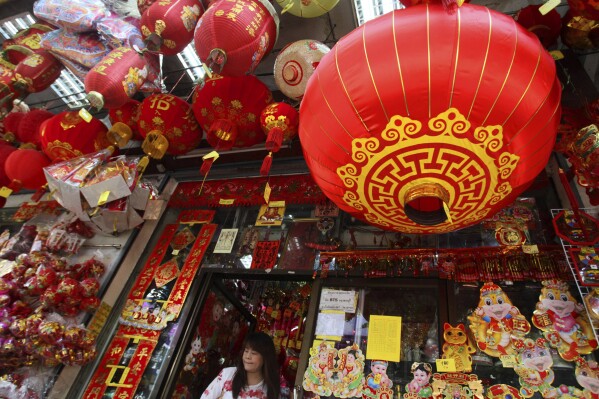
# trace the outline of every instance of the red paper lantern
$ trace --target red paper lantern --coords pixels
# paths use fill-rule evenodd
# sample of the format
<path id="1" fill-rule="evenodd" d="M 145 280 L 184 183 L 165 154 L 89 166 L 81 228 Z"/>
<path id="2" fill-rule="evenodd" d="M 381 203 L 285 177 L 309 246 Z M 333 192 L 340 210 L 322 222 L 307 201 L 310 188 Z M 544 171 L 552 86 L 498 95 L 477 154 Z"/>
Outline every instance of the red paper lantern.
<path id="1" fill-rule="evenodd" d="M 410 233 L 442 233 L 466 227 L 490 216 L 515 199 L 543 169 L 552 151 L 560 118 L 560 84 L 556 77 L 554 61 L 537 39 L 509 17 L 484 7 L 465 4 L 451 15 L 439 5 L 418 6 L 392 12 L 364 24 L 340 40 L 332 51 L 323 58 L 310 81 L 300 107 L 300 140 L 312 175 L 325 194 L 342 209 L 381 228 Z"/>
<path id="2" fill-rule="evenodd" d="M 174 155 L 185 154 L 198 146 L 202 138 L 202 131 L 198 123 L 194 117 L 189 104 L 183 100 L 173 95 L 167 94 L 155 94 L 148 97 L 141 103 L 139 120 L 138 125 L 139 131 L 145 139 L 150 132 L 157 131 L 161 135 L 168 140 L 168 153 Z"/>
<path id="3" fill-rule="evenodd" d="M 198 0 L 177 0 L 173 2 L 169 1 L 155 1 L 144 11 L 141 20 L 141 32 L 148 50 L 160 53 L 166 55 L 175 55 L 180 52 L 192 41 L 195 27 L 204 10 L 202 3 Z"/>
<path id="4" fill-rule="evenodd" d="M 131 97 L 139 90 L 149 74 L 149 69 L 147 57 L 154 57 L 148 53 L 142 54 L 129 47 L 122 46 L 113 50 L 107 55 L 96 65 L 90 71 L 85 78 L 85 90 L 89 93 L 87 97 L 93 107 L 100 108 L 118 108 L 129 102 Z"/>
<path id="5" fill-rule="evenodd" d="M 63 67 L 56 57 L 44 50 L 37 50 L 36 52 L 29 55 L 17 64 L 14 73 L 17 84 L 23 87 L 23 89 L 31 93 L 39 92 L 49 88 L 60 75 Z"/>
<path id="6" fill-rule="evenodd" d="M 207 64 L 216 73 L 228 76 L 240 76 L 253 73 L 255 69 L 265 55 L 271 51 L 277 39 L 279 22 L 278 16 L 272 5 L 266 0 L 236 0 L 234 1 L 219 1 L 213 4 L 200 19 L 194 33 L 194 39 L 195 49 L 200 59 Z"/>
<path id="7" fill-rule="evenodd" d="M 296 109 L 288 104 L 279 102 L 267 105 L 263 110 L 260 117 L 260 121 L 263 131 L 267 134 L 266 145 L 266 149 L 273 152 L 277 152 L 280 148 L 283 141 L 289 141 L 297 134 L 299 122 L 299 114 Z"/>
<path id="8" fill-rule="evenodd" d="M 525 28 L 537 36 L 545 48 L 555 45 L 560 34 L 561 28 L 561 15 L 554 9 L 545 14 L 543 14 L 539 11 L 540 5 L 529 5 L 529 6 L 522 8 L 515 16 L 516 21 Z"/>
<path id="9" fill-rule="evenodd" d="M 192 106 L 194 115 L 207 133 L 207 139 L 210 145 L 220 150 L 225 150 L 235 147 L 248 147 L 264 142 L 265 136 L 260 125 L 260 115 L 265 106 L 272 102 L 272 95 L 268 88 L 259 79 L 252 75 L 233 77 L 226 77 L 216 75 L 206 81 L 204 87 L 195 91 Z"/>
<path id="10" fill-rule="evenodd" d="M 46 179 L 42 169 L 51 164 L 50 160 L 42 152 L 31 149 L 17 149 L 8 156 L 5 162 L 5 171 L 8 179 L 12 181 L 10 185 L 14 192 L 22 188 L 35 190 L 46 184 Z"/>
<path id="11" fill-rule="evenodd" d="M 40 109 L 35 109 L 23 114 L 23 118 L 20 123 L 16 133 L 16 137 L 20 143 L 31 143 L 36 146 L 40 146 L 40 132 L 39 128 L 44 121 L 54 116 L 54 114 L 46 110 Z"/>
<path id="12" fill-rule="evenodd" d="M 130 100 L 120 107 L 109 109 L 109 119 L 112 124 L 119 122 L 123 123 L 128 126 L 131 130 L 133 134 L 133 138 L 136 140 L 144 140 L 138 130 L 138 125 L 140 108 L 141 102 L 134 100 Z"/>
<path id="13" fill-rule="evenodd" d="M 12 142 L 16 137 L 19 125 L 21 122 L 25 114 L 24 112 L 9 112 L 6 116 L 2 121 L 4 125 L 4 138 L 9 138 Z"/>
<path id="14" fill-rule="evenodd" d="M 10 183 L 10 179 L 6 176 L 5 165 L 6 160 L 10 154 L 17 150 L 17 148 L 10 145 L 5 142 L 0 141 L 0 187 L 4 186 L 8 186 Z"/>
<path id="15" fill-rule="evenodd" d="M 82 119 L 77 111 L 64 111 L 43 122 L 40 128 L 40 136 L 42 148 L 45 154 L 54 162 L 62 161 L 86 154 L 91 153 L 96 151 L 95 143 L 96 139 L 100 134 L 106 136 L 107 128 L 98 118 L 92 118 L 89 123 Z"/>

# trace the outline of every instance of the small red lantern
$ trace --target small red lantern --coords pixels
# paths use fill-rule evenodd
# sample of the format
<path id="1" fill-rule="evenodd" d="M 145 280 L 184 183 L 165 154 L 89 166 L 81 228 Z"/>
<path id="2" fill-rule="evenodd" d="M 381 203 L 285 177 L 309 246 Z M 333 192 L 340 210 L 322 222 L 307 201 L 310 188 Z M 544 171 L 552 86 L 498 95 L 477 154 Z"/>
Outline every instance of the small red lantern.
<path id="1" fill-rule="evenodd" d="M 141 103 L 138 126 L 140 133 L 144 137 L 146 145 L 150 145 L 149 140 L 158 140 L 159 143 L 163 143 L 165 138 L 168 142 L 168 149 L 165 151 L 173 155 L 179 155 L 187 153 L 198 146 L 202 138 L 202 131 L 198 123 L 194 117 L 189 104 L 180 98 L 170 94 L 155 94 L 148 97 Z"/>
<path id="2" fill-rule="evenodd" d="M 118 122 L 124 123 L 126 125 L 131 129 L 133 138 L 137 140 L 143 140 L 143 138 L 139 132 L 138 127 L 139 115 L 141 102 L 132 99 L 120 107 L 109 109 L 109 120 L 113 125 Z"/>
<path id="3" fill-rule="evenodd" d="M 272 154 L 279 151 L 283 141 L 291 140 L 297 133 L 299 121 L 299 114 L 295 108 L 285 103 L 273 103 L 264 108 L 261 114 L 261 125 L 264 131 L 267 135 L 265 146 L 269 153 L 264 160 L 260 170 L 261 175 L 266 176 L 269 174 L 272 163 Z"/>
<path id="4" fill-rule="evenodd" d="M 45 50 L 39 50 L 29 55 L 17 64 L 14 72 L 17 85 L 21 85 L 25 90 L 31 93 L 39 92 L 48 88 L 60 76 L 63 66 L 52 54 Z"/>
<path id="5" fill-rule="evenodd" d="M 0 141 L 0 187 L 4 186 L 8 186 L 10 184 L 11 180 L 7 177 L 5 169 L 5 164 L 6 160 L 10 154 L 17 150 L 17 148 L 12 146 L 5 142 Z"/>
<path id="6" fill-rule="evenodd" d="M 40 136 L 42 148 L 45 154 L 54 162 L 62 161 L 86 154 L 91 153 L 96 151 L 95 144 L 96 140 L 99 135 L 106 135 L 107 128 L 98 118 L 92 118 L 89 123 L 82 119 L 77 111 L 64 111 L 43 122 L 40 128 Z"/>
<path id="7" fill-rule="evenodd" d="M 207 140 L 209 144 L 218 150 L 227 150 L 233 147 L 248 147 L 264 142 L 265 136 L 260 125 L 260 115 L 265 106 L 272 102 L 272 94 L 265 84 L 253 75 L 248 75 L 236 77 L 227 77 L 215 75 L 206 81 L 204 87 L 195 91 L 193 99 L 193 112 L 200 124 L 207 133 Z"/>
<path id="8" fill-rule="evenodd" d="M 556 44 L 561 30 L 561 15 L 554 9 L 544 14 L 539 11 L 540 5 L 530 5 L 523 8 L 516 14 L 515 19 L 522 26 L 537 36 L 545 48 L 548 48 Z"/>
<path id="9" fill-rule="evenodd" d="M 13 191 L 18 191 L 23 188 L 35 190 L 46 184 L 46 180 L 43 169 L 51 163 L 49 159 L 42 152 L 31 149 L 17 149 L 8 156 L 4 165 L 5 171 L 8 178 L 11 182 L 9 186 Z"/>
<path id="10" fill-rule="evenodd" d="M 272 4 L 266 0 L 238 0 L 234 1 L 218 1 L 211 6 L 200 19 L 194 33 L 195 49 L 200 59 L 204 62 L 216 73 L 228 76 L 240 76 L 253 73 L 258 64 L 273 48 L 278 36 L 279 18 Z"/>
<path id="11" fill-rule="evenodd" d="M 402 232 L 426 234 L 453 231 L 476 223 L 490 216 L 515 199 L 544 168 L 552 152 L 560 119 L 561 84 L 556 77 L 555 62 L 537 39 L 508 16 L 481 6 L 465 4 L 450 14 L 440 5 L 422 5 L 394 11 L 367 22 L 341 39 L 322 60 L 308 84 L 300 109 L 300 139 L 307 164 L 314 179 L 326 195 L 342 209 L 380 228 Z"/>
<path id="12" fill-rule="evenodd" d="M 16 133 L 17 140 L 22 143 L 31 143 L 36 146 L 40 146 L 40 133 L 39 128 L 44 121 L 54 116 L 54 114 L 49 111 L 41 109 L 35 109 L 25 113 L 20 123 Z"/>
<path id="13" fill-rule="evenodd" d="M 129 47 L 122 46 L 113 50 L 107 55 L 96 65 L 90 71 L 85 78 L 85 88 L 88 93 L 87 97 L 91 105 L 99 109 L 104 107 L 109 109 L 120 107 L 129 102 L 131 97 L 139 90 L 149 74 L 149 63 L 146 57 L 154 57 L 154 55 L 148 53 L 142 54 Z"/>
<path id="14" fill-rule="evenodd" d="M 141 18 L 141 32 L 148 50 L 166 55 L 175 55 L 183 50 L 193 40 L 195 27 L 204 10 L 202 3 L 198 0 L 177 0 L 173 2 L 169 1 L 158 1 L 154 2 L 146 9 Z"/>
<path id="15" fill-rule="evenodd" d="M 15 141 L 19 126 L 25 114 L 24 112 L 9 112 L 2 121 L 4 125 L 4 140 Z"/>

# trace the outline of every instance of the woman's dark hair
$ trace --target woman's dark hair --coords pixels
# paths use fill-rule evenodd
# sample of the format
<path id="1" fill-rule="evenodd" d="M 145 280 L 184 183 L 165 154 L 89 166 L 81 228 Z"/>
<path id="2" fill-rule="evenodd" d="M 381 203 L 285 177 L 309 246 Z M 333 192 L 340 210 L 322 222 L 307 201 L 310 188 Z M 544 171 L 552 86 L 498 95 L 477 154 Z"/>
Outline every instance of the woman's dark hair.
<path id="1" fill-rule="evenodd" d="M 246 348 L 250 348 L 262 355 L 263 361 L 262 372 L 265 385 L 267 389 L 267 399 L 278 399 L 280 392 L 280 384 L 279 369 L 274 344 L 270 336 L 262 332 L 249 333 L 244 342 L 242 353 L 237 362 L 237 370 L 232 381 L 232 393 L 234 398 L 237 398 L 242 388 L 248 385 L 246 373 L 243 362 L 243 352 Z"/>

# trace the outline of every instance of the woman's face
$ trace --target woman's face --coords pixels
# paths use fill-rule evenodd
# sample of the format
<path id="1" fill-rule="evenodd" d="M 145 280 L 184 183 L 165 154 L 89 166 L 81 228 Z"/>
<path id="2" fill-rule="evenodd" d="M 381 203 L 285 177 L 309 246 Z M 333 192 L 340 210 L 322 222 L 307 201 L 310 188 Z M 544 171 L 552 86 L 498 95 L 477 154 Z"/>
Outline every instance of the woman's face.
<path id="1" fill-rule="evenodd" d="M 416 382 L 420 385 L 426 385 L 429 381 L 429 377 L 428 375 L 425 371 L 421 370 L 416 370 L 413 375 Z"/>
<path id="2" fill-rule="evenodd" d="M 244 351 L 242 359 L 246 373 L 252 373 L 261 372 L 264 361 L 262 355 L 247 345 Z"/>

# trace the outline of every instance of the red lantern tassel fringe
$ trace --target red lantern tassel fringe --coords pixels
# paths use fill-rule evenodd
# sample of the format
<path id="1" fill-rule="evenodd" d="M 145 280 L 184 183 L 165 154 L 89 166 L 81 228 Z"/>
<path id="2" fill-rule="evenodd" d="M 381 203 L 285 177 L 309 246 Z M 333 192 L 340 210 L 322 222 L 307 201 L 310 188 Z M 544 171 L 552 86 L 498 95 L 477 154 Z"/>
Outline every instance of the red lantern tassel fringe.
<path id="1" fill-rule="evenodd" d="M 265 146 L 267 150 L 273 152 L 277 152 L 280 150 L 282 143 L 284 134 L 282 129 L 278 127 L 274 127 L 269 130 L 266 142 L 265 141 Z"/>
<path id="2" fill-rule="evenodd" d="M 271 167 L 273 159 L 272 158 L 272 153 L 269 153 L 264 159 L 262 165 L 260 169 L 260 173 L 262 176 L 266 176 L 269 174 Z"/>
<path id="3" fill-rule="evenodd" d="M 212 165 L 214 161 L 214 158 L 209 158 L 204 160 L 200 168 L 200 174 L 204 176 L 206 176 L 210 170 Z"/>

